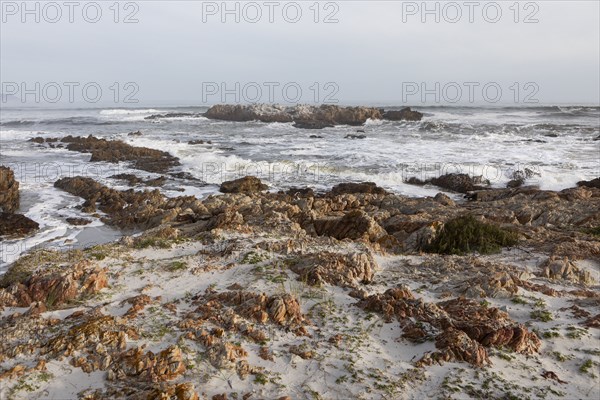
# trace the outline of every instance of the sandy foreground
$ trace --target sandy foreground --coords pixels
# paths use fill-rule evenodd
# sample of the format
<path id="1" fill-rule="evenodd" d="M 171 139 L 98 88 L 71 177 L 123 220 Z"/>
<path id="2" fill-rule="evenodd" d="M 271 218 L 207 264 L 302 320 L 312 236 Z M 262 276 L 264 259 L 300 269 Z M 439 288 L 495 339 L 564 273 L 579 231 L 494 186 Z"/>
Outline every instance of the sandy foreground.
<path id="1" fill-rule="evenodd" d="M 577 188 L 561 193 L 524 192 L 488 201 L 457 203 L 444 196 L 416 200 L 383 193 L 354 193 L 350 190 L 318 195 L 232 194 L 212 197 L 203 202 L 210 217 L 169 221 L 134 237 L 80 251 L 37 251 L 18 260 L 0 281 L 0 399 L 110 399 L 115 398 L 200 399 L 394 399 L 463 398 L 538 399 L 597 399 L 600 395 L 600 246 L 598 237 L 585 229 L 598 225 L 599 188 Z M 466 212 L 519 232 L 519 244 L 493 254 L 442 255 L 421 251 L 423 240 L 434 237 L 442 222 Z M 531 212 L 531 218 L 521 218 L 525 208 Z"/>

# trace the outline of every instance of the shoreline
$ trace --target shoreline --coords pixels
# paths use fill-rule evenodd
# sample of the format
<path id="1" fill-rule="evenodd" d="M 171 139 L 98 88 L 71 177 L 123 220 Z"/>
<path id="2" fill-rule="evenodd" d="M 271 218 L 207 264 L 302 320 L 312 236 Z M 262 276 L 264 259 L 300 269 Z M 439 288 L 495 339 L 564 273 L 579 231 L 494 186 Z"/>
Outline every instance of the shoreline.
<path id="1" fill-rule="evenodd" d="M 444 194 L 426 198 L 400 197 L 372 184 L 341 184 L 321 196 L 303 188 L 287 193 L 267 193 L 259 180 L 243 179 L 223 187 L 233 192 L 194 201 L 172 213 L 153 200 L 161 222 L 135 237 L 126 236 L 119 242 L 66 252 L 41 251 L 21 258 L 0 280 L 1 324 L 6 340 L 0 347 L 2 394 L 10 398 L 49 396 L 90 399 L 141 398 L 169 395 L 179 399 L 268 398 L 422 398 L 432 391 L 441 395 L 591 398 L 598 378 L 600 315 L 593 314 L 600 300 L 600 241 L 587 229 L 599 221 L 600 188 L 582 186 L 557 192 L 526 188 L 481 191 L 480 200 L 457 203 Z M 475 216 L 472 225 L 490 231 L 492 243 L 500 232 L 518 232 L 518 243 L 488 255 L 470 251 L 460 255 L 437 254 L 433 249 L 453 221 L 465 214 Z M 146 208 L 133 208 L 129 218 L 114 210 L 105 214 L 113 221 L 156 221 Z"/>

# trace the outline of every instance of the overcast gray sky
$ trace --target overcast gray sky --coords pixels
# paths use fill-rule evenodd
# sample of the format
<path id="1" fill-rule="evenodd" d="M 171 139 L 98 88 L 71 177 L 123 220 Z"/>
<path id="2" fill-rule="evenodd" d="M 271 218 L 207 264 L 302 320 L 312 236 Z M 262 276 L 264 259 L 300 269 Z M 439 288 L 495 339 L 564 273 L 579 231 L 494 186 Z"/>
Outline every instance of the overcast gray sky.
<path id="1" fill-rule="evenodd" d="M 221 102 L 223 85 L 232 90 L 240 82 L 239 100 L 256 99 L 269 102 L 269 84 L 278 102 L 282 100 L 284 85 L 288 85 L 287 99 L 294 99 L 294 90 L 302 89 L 302 102 L 337 100 L 341 103 L 400 104 L 423 104 L 422 89 L 431 90 L 424 100 L 435 105 L 437 94 L 441 103 L 449 99 L 460 104 L 482 104 L 499 97 L 497 104 L 533 104 L 524 101 L 538 100 L 542 104 L 599 103 L 600 47 L 600 10 L 598 1 L 523 1 L 514 6 L 514 1 L 464 3 L 427 2 L 430 11 L 438 7 L 439 23 L 435 14 L 423 14 L 422 2 L 380 1 L 324 1 L 270 2 L 229 2 L 227 8 L 238 9 L 239 22 L 235 21 L 236 14 L 222 14 L 222 2 L 181 1 L 140 1 L 130 2 L 98 1 L 102 15 L 95 24 L 97 6 L 84 1 L 69 9 L 60 1 L 51 6 L 44 2 L 27 2 L 31 14 L 24 13 L 20 2 L 2 1 L 0 69 L 4 92 L 16 90 L 12 83 L 25 83 L 30 90 L 36 84 L 77 82 L 73 101 L 82 102 L 81 86 L 95 81 L 104 92 L 98 104 L 110 103 L 115 97 L 118 106 L 171 105 L 198 105 Z M 127 93 L 140 104 L 123 103 Z M 60 102 L 67 100 L 68 87 L 64 86 Z M 229 102 L 237 101 L 232 91 L 225 99 Z M 118 82 L 119 93 L 109 87 Z M 255 91 L 256 84 L 262 88 L 262 95 Z M 127 17 L 138 22 L 123 23 Z M 502 90 L 501 96 L 494 94 L 498 87 Z M 51 89 L 43 96 L 53 97 Z"/>

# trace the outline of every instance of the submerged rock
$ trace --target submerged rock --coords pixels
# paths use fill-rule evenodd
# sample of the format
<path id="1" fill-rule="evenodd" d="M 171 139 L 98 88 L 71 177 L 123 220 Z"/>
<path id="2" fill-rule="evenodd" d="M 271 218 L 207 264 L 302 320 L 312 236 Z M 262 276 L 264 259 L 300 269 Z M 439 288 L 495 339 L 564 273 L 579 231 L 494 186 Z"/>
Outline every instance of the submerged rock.
<path id="1" fill-rule="evenodd" d="M 363 193 L 384 195 L 389 193 L 386 190 L 378 186 L 373 182 L 364 182 L 360 183 L 342 183 L 337 185 L 332 188 L 330 194 L 335 195 L 347 194 L 352 193 Z"/>
<path id="2" fill-rule="evenodd" d="M 395 121 L 405 120 L 408 121 L 419 121 L 423 118 L 423 114 L 417 111 L 413 111 L 409 106 L 398 111 L 386 111 L 383 115 L 383 119 Z"/>
<path id="3" fill-rule="evenodd" d="M 450 173 L 452 174 L 443 175 L 437 178 L 431 178 L 424 181 L 414 177 L 408 179 L 405 183 L 420 185 L 431 184 L 452 191 L 465 194 L 472 191 L 485 189 L 491 183 L 480 176 L 472 177 L 466 174 Z"/>

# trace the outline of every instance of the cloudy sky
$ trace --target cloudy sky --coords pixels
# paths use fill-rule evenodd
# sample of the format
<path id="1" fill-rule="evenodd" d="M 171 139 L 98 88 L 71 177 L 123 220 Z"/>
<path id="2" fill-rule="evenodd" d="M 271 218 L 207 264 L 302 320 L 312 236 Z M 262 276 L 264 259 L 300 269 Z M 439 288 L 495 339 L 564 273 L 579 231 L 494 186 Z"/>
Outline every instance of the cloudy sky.
<path id="1" fill-rule="evenodd" d="M 24 88 L 35 91 L 38 82 L 42 100 L 59 98 L 59 103 L 68 100 L 70 86 L 75 104 L 94 98 L 94 93 L 82 94 L 83 87 L 102 90 L 98 105 L 112 101 L 124 106 L 149 105 L 199 105 L 218 102 L 288 100 L 307 102 L 337 101 L 347 104 L 432 104 L 453 102 L 457 104 L 534 104 L 599 103 L 600 39 L 599 1 L 522 1 L 474 2 L 471 7 L 462 2 L 427 2 L 425 11 L 422 2 L 382 1 L 364 1 L 228 2 L 225 10 L 222 2 L 181 1 L 150 1 L 120 2 L 116 8 L 113 1 L 81 2 L 70 8 L 60 2 L 28 2 L 26 11 L 20 2 L 2 1 L 0 64 L 2 91 L 20 99 Z M 139 104 L 124 102 L 127 95 Z M 56 86 L 62 87 L 63 93 L 57 95 Z M 30 104 L 34 94 L 25 96 Z"/>

